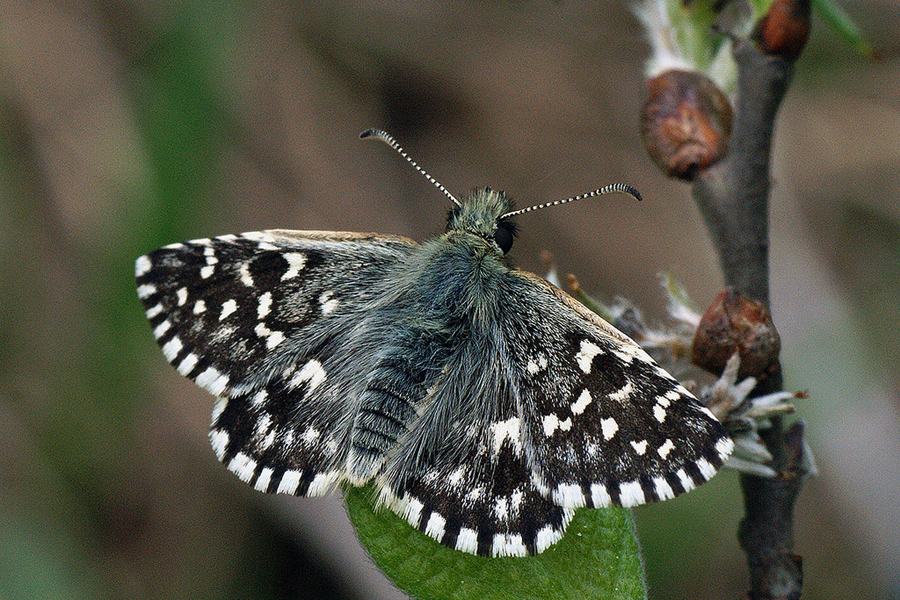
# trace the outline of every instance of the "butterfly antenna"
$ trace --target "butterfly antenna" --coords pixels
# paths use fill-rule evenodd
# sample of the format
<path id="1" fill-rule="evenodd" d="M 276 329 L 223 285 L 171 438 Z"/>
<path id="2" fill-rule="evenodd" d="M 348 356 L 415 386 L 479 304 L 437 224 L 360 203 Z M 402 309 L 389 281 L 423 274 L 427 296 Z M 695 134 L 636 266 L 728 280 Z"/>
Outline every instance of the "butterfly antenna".
<path id="1" fill-rule="evenodd" d="M 412 159 L 396 141 L 391 135 L 382 130 L 376 129 L 368 129 L 360 134 L 360 138 L 364 139 L 372 137 L 381 140 L 396 151 L 423 176 L 436 187 L 458 207 L 461 207 L 460 202 L 439 182 L 429 174 Z"/>
<path id="2" fill-rule="evenodd" d="M 639 201 L 642 200 L 640 193 L 633 187 L 627 184 L 616 183 L 608 185 L 596 190 L 583 194 L 578 195 L 562 200 L 545 203 L 528 207 L 510 212 L 505 214 L 500 217 L 502 219 L 526 213 L 537 210 L 603 195 L 614 193 L 622 193 L 630 196 Z"/>

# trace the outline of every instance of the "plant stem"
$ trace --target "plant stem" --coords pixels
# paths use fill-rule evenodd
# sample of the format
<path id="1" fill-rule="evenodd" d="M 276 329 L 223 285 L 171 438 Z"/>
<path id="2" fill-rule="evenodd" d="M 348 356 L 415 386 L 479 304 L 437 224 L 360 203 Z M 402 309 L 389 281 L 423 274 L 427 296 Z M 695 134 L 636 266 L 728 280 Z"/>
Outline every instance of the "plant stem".
<path id="1" fill-rule="evenodd" d="M 693 196 L 700 209 L 719 255 L 726 284 L 769 305 L 768 208 L 770 181 L 769 160 L 776 114 L 792 76 L 793 60 L 762 54 L 751 41 L 734 39 L 734 56 L 738 66 L 738 76 L 734 126 L 727 156 L 717 164 L 697 174 L 693 182 Z M 744 474 L 740 478 L 745 506 L 745 517 L 740 525 L 739 540 L 747 556 L 751 585 L 749 596 L 752 600 L 800 598 L 802 586 L 801 558 L 793 554 L 792 520 L 794 503 L 801 486 L 800 453 L 793 451 L 797 443 L 802 444 L 802 428 L 794 428 L 786 434 L 781 417 L 772 418 L 772 427 L 762 432 L 763 439 L 774 458 L 772 466 L 780 475 L 773 479 Z M 781 390 L 782 382 L 779 370 L 759 383 L 754 396 Z M 797 431 L 800 440 L 786 443 L 786 436 Z"/>

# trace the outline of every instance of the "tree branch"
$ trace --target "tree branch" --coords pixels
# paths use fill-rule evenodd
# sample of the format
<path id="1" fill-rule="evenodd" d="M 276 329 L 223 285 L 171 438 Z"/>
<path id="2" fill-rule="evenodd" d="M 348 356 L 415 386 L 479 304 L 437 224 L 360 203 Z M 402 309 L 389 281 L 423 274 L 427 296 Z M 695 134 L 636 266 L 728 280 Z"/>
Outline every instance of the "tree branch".
<path id="1" fill-rule="evenodd" d="M 769 158 L 776 115 L 791 78 L 794 57 L 774 56 L 761 53 L 752 41 L 734 39 L 734 56 L 738 66 L 735 118 L 727 156 L 721 162 L 695 174 L 692 191 L 717 249 L 727 285 L 769 305 L 768 221 L 768 200 L 770 184 Z M 748 561 L 751 585 L 749 595 L 752 600 L 800 598 L 802 586 L 801 558 L 793 553 L 792 519 L 794 502 L 802 484 L 802 425 L 797 425 L 785 432 L 781 418 L 777 416 L 761 435 L 774 459 L 772 466 L 780 475 L 774 479 L 744 474 L 740 478 L 745 506 L 745 517 L 740 526 L 739 539 Z M 780 390 L 782 386 L 780 367 L 758 384 L 754 396 Z"/>

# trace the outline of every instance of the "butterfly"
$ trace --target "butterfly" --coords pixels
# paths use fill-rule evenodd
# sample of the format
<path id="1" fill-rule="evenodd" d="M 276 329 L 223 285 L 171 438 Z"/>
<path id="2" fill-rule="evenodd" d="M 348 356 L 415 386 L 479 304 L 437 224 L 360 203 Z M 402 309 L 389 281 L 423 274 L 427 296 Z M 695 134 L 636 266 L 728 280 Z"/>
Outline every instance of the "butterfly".
<path id="1" fill-rule="evenodd" d="M 217 458 L 242 480 L 262 492 L 318 497 L 341 485 L 361 486 L 374 481 L 381 502 L 441 545 L 488 557 L 538 554 L 559 541 L 576 508 L 637 505 L 672 498 L 710 479 L 731 453 L 734 444 L 714 415 L 634 342 L 545 279 L 511 267 L 506 260 L 517 230 L 512 217 L 538 208 L 612 192 L 638 193 L 621 183 L 565 200 L 514 211 L 505 193 L 482 187 L 460 202 L 411 159 L 387 133 L 371 129 L 362 135 L 387 142 L 454 202 L 445 234 L 420 244 L 403 237 L 366 233 L 272 230 L 171 244 L 136 259 L 137 292 L 165 358 L 182 374 L 216 397 L 209 437 Z"/>

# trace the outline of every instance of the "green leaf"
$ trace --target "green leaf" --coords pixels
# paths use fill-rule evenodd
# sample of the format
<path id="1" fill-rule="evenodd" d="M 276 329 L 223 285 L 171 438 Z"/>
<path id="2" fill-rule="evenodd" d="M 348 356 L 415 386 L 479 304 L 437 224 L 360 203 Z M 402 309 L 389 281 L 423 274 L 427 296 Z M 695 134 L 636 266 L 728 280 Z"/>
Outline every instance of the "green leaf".
<path id="1" fill-rule="evenodd" d="M 631 512 L 621 508 L 578 510 L 564 535 L 558 543 L 536 556 L 524 558 L 490 558 L 474 556 L 447 548 L 415 529 L 388 509 L 374 509 L 375 490 L 372 486 L 349 489 L 345 495 L 348 512 L 360 539 L 379 568 L 399 587 L 418 600 L 553 600 L 573 599 L 633 600 L 645 598 L 643 570 Z"/>
<path id="2" fill-rule="evenodd" d="M 838 5 L 832 0 L 813 0 L 812 5 L 817 15 L 845 42 L 866 58 L 875 58 L 876 51 L 864 37 L 862 31 L 852 18 Z"/>

